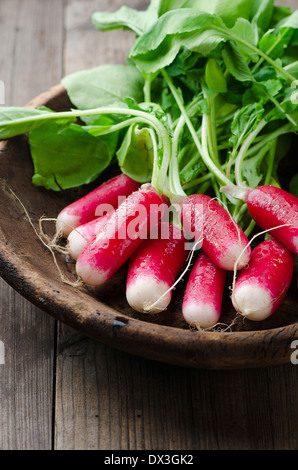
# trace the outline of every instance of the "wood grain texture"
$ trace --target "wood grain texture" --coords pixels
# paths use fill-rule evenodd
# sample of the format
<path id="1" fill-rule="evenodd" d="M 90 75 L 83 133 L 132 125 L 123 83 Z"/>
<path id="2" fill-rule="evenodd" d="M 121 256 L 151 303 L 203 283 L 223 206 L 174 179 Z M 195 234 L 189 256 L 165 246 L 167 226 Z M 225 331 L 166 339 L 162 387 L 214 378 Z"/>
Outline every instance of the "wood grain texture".
<path id="1" fill-rule="evenodd" d="M 261 450 L 293 450 L 298 448 L 297 366 L 291 365 L 245 370 L 221 371 L 197 370 L 167 365 L 125 353 L 99 343 L 61 324 L 56 338 L 55 321 L 25 300 L 4 282 L 0 280 L 0 338 L 5 344 L 5 365 L 0 365 L 0 449 L 48 449 L 159 450 L 219 450 L 238 449 Z M 124 3 L 117 0 L 1 0 L 0 15 L 0 40 L 0 78 L 6 84 L 6 104 L 22 105 L 42 91 L 58 82 L 63 74 L 102 63 L 122 61 L 131 39 L 129 33 L 123 32 L 121 41 L 112 33 L 105 33 L 105 39 L 99 39 L 100 33 L 94 31 L 90 22 L 90 14 L 95 9 L 114 10 Z M 135 0 L 124 2 L 131 6 L 143 6 L 147 3 Z M 296 0 L 277 3 L 290 4 L 297 9 Z M 115 40 L 120 46 L 115 50 Z"/>
<path id="2" fill-rule="evenodd" d="M 0 400 L 1 404 L 0 423 L 0 450 L 35 450 L 52 448 L 53 386 L 55 355 L 55 321 L 18 294 L 2 280 L 0 280 L 0 317 L 1 321 L 0 338 L 5 347 L 5 364 L 0 366 Z M 60 80 L 62 72 L 63 4 L 60 0 L 27 1 L 15 0 L 2 0 L 0 7 L 0 78 L 5 83 L 5 104 L 22 106 L 35 95 L 37 91 L 41 92 Z"/>
<path id="3" fill-rule="evenodd" d="M 60 334 L 58 361 L 56 423 L 56 449 L 147 450 L 264 450 L 297 449 L 297 370 L 292 365 L 254 370 L 213 371 L 195 370 L 158 363 L 136 357 L 99 344 L 62 326 Z"/>

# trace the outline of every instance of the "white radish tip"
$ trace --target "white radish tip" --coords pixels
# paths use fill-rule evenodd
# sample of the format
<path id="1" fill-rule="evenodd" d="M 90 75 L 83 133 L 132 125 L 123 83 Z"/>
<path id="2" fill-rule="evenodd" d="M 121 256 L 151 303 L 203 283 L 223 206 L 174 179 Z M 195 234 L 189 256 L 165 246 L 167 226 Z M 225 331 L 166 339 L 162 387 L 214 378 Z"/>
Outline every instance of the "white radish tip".
<path id="1" fill-rule="evenodd" d="M 253 321 L 261 321 L 265 319 L 272 314 L 272 300 L 270 292 L 259 286 L 253 285 L 247 285 L 243 284 L 245 285 L 240 286 L 233 291 L 232 298 L 232 302 L 235 309 L 238 313 L 242 315 L 246 318 Z"/>
<path id="2" fill-rule="evenodd" d="M 77 260 L 76 267 L 76 272 L 79 278 L 81 279 L 83 283 L 90 286 L 95 287 L 99 286 L 103 284 L 107 281 L 108 277 L 107 273 L 103 270 L 97 269 L 92 268 L 89 264 L 85 263 L 79 263 Z"/>
<path id="3" fill-rule="evenodd" d="M 58 216 L 56 220 L 56 229 L 57 233 L 61 233 L 61 235 L 66 239 L 71 232 L 71 231 L 79 225 L 79 220 L 80 220 L 79 216 L 75 216 L 64 211 L 63 211 L 58 214 Z"/>
<path id="4" fill-rule="evenodd" d="M 67 245 L 69 252 L 70 256 L 75 260 L 77 260 L 79 256 L 87 245 L 87 241 L 81 234 L 78 230 L 72 230 L 67 239 Z"/>
<path id="5" fill-rule="evenodd" d="M 189 325 L 194 327 L 198 329 L 205 329 L 213 327 L 218 321 L 219 316 L 218 314 L 212 305 L 204 303 L 187 303 L 187 305 L 184 305 L 182 310 L 184 319 Z"/>
<path id="6" fill-rule="evenodd" d="M 128 286 L 126 290 L 126 296 L 128 304 L 135 310 L 141 313 L 155 314 L 165 310 L 168 306 L 171 300 L 171 292 L 167 292 L 170 287 L 165 283 L 160 281 L 158 282 L 153 277 L 143 277 L 137 279 Z"/>
<path id="7" fill-rule="evenodd" d="M 229 246 L 219 259 L 218 263 L 220 267 L 229 271 L 239 270 L 247 266 L 249 262 L 251 254 L 251 250 L 250 246 L 244 247 L 240 246 L 238 242 Z"/>

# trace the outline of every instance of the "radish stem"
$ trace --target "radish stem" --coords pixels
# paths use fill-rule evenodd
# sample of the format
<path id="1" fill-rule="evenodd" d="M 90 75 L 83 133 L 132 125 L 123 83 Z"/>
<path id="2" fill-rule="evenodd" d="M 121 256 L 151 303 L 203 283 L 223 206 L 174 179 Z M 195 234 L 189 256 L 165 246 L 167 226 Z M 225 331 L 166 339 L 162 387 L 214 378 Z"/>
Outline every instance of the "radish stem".
<path id="1" fill-rule="evenodd" d="M 212 160 L 206 148 L 204 150 L 201 143 L 186 111 L 184 106 L 179 97 L 175 87 L 172 82 L 167 72 L 163 68 L 162 73 L 172 93 L 181 112 L 185 119 L 186 124 L 198 149 L 198 150 L 202 157 L 204 162 L 210 171 L 213 172 L 216 177 L 222 184 L 226 184 L 228 185 L 233 184 L 217 166 Z"/>
<path id="2" fill-rule="evenodd" d="M 235 174 L 236 184 L 239 186 L 244 186 L 245 184 L 243 180 L 242 179 L 242 164 L 246 155 L 246 153 L 248 149 L 254 140 L 256 136 L 260 133 L 262 129 L 266 126 L 267 122 L 265 119 L 262 119 L 258 125 L 253 132 L 251 132 L 242 145 L 236 159 L 235 168 Z"/>

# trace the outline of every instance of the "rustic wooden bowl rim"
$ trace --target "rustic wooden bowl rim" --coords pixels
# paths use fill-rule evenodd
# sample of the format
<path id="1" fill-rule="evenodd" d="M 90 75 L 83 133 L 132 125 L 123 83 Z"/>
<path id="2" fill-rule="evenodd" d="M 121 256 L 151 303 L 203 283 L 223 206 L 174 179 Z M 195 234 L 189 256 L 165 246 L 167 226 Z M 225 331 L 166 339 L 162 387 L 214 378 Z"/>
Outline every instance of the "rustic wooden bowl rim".
<path id="1" fill-rule="evenodd" d="M 62 322 L 94 339 L 119 349 L 142 357 L 180 366 L 214 369 L 230 369 L 268 366 L 290 362 L 291 342 L 298 337 L 298 323 L 272 329 L 252 331 L 224 332 L 196 331 L 146 322 L 137 318 L 127 318 L 120 312 L 110 307 L 92 299 L 89 304 L 85 304 L 86 294 L 78 301 L 77 294 L 72 287 L 62 285 L 57 289 L 57 280 L 47 279 L 42 273 L 29 270 L 27 264 L 21 264 L 11 242 L 0 237 L 0 260 L 1 268 L 0 273 L 4 280 L 23 296 L 41 309 Z M 53 98 L 66 95 L 66 91 L 60 83 L 35 98 L 25 106 L 36 107 L 45 105 Z M 67 305 L 63 292 L 69 293 Z M 2 149 L 6 146 L 7 142 L 3 141 L 0 145 Z"/>

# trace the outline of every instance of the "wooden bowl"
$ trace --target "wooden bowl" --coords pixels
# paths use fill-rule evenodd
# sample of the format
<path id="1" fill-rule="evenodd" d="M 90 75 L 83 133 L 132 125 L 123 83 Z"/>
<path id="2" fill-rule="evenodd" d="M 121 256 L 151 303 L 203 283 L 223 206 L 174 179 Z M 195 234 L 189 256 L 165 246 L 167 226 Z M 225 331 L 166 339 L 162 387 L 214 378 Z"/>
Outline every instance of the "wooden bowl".
<path id="1" fill-rule="evenodd" d="M 64 206 L 92 189 L 95 185 L 83 189 L 60 192 L 50 191 L 32 186 L 33 168 L 26 135 L 0 142 L 1 175 L 0 194 L 0 274 L 14 289 L 34 304 L 58 320 L 96 340 L 135 355 L 180 366 L 214 369 L 229 369 L 267 366 L 290 362 L 295 340 L 298 336 L 297 307 L 297 262 L 292 285 L 279 311 L 263 322 L 252 322 L 235 315 L 229 296 L 230 279 L 225 297 L 221 322 L 227 326 L 215 331 L 199 331 L 191 329 L 184 321 L 181 312 L 182 297 L 187 277 L 179 284 L 173 294 L 173 299 L 167 311 L 155 316 L 141 315 L 129 308 L 125 296 L 125 279 L 127 267 L 126 265 L 105 285 L 97 290 L 83 287 L 76 288 L 62 282 L 52 254 L 39 240 L 31 223 L 36 227 L 41 216 L 55 217 Z M 71 105 L 64 87 L 59 84 L 31 101 L 27 106 L 36 107 L 45 105 L 57 111 L 69 109 Z M 57 261 L 66 279 L 75 280 L 74 263 L 57 254 Z M 110 177 L 112 173 L 106 172 L 96 184 Z M 47 229 L 53 232 L 53 224 L 48 223 Z"/>

